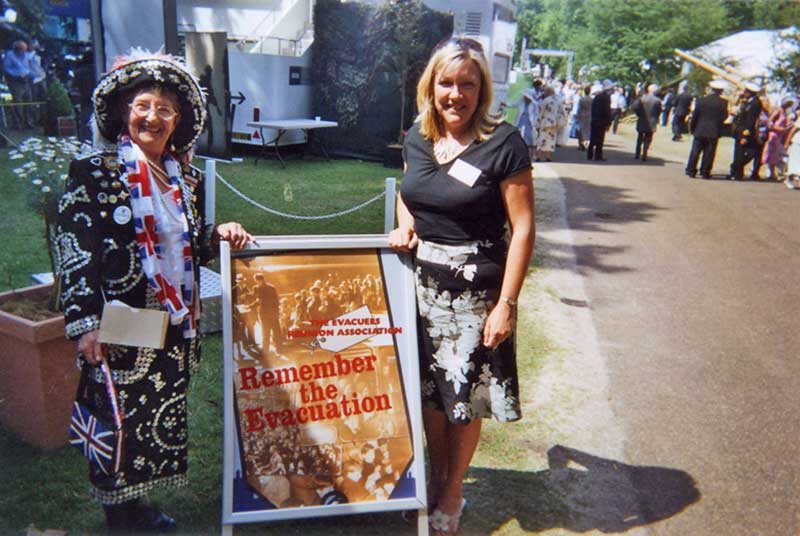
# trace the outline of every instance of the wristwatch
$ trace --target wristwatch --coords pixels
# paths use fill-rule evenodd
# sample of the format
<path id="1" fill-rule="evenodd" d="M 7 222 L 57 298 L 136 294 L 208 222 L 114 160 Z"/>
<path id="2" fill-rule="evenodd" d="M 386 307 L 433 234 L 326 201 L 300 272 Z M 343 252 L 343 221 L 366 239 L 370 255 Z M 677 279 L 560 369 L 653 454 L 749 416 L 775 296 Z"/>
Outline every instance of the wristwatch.
<path id="1" fill-rule="evenodd" d="M 506 296 L 502 296 L 501 295 L 500 300 L 508 305 L 513 307 L 517 306 L 517 300 Z"/>

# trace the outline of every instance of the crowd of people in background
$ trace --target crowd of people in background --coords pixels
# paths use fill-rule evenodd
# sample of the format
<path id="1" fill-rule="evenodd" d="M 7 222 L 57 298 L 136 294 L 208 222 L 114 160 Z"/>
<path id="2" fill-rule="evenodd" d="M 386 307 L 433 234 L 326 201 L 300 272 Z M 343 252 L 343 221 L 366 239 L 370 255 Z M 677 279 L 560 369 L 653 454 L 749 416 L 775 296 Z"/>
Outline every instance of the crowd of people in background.
<path id="1" fill-rule="evenodd" d="M 603 149 L 605 134 L 610 127 L 615 134 L 619 121 L 627 109 L 630 97 L 625 88 L 616 86 L 609 81 L 581 84 L 571 80 L 561 80 L 537 79 L 531 88 L 524 91 L 519 103 L 516 123 L 534 161 L 552 161 L 556 148 L 566 146 L 574 139 L 578 149 L 586 151 L 588 160 L 604 160 Z"/>
<path id="2" fill-rule="evenodd" d="M 255 358 L 259 356 L 266 359 L 270 352 L 281 354 L 285 343 L 294 339 L 306 342 L 315 338 L 296 336 L 297 331 L 319 329 L 321 324 L 366 305 L 374 315 L 386 310 L 382 281 L 379 277 L 368 274 L 363 277 L 344 277 L 337 273 L 329 273 L 323 278 L 315 280 L 309 287 L 299 289 L 294 292 L 282 292 L 267 280 L 263 273 L 258 272 L 253 275 L 237 274 L 234 289 L 239 312 L 234 318 L 240 338 L 236 339 L 235 346 L 240 355 Z M 260 345 L 256 332 L 260 333 Z"/>
<path id="3" fill-rule="evenodd" d="M 40 54 L 40 47 L 38 41 L 34 39 L 29 42 L 22 40 L 13 41 L 11 48 L 3 55 L 3 74 L 14 104 L 10 114 L 10 128 L 34 128 L 41 119 L 41 110 L 37 106 L 20 104 L 45 101 L 47 95 L 46 82 L 46 75 Z"/>
<path id="4" fill-rule="evenodd" d="M 768 173 L 764 180 L 783 180 L 790 189 L 800 189 L 800 142 L 797 97 L 790 96 L 782 98 L 779 103 L 771 103 L 760 86 L 752 82 L 744 82 L 734 89 L 726 80 L 715 79 L 710 82 L 705 95 L 693 95 L 685 81 L 679 84 L 676 91 L 671 88 L 662 90 L 655 84 L 627 88 L 607 80 L 581 84 L 572 80 L 535 79 L 531 88 L 524 91 L 517 106 L 516 125 L 529 149 L 531 158 L 537 162 L 552 162 L 557 148 L 566 147 L 571 139 L 576 141 L 577 149 L 586 151 L 588 160 L 603 161 L 606 132 L 617 133 L 620 120 L 628 113 L 635 114 L 636 140 L 633 157 L 647 163 L 649 149 L 658 126 L 671 127 L 671 140 L 679 143 L 688 132 L 693 137 L 685 172 L 690 177 L 711 178 L 718 140 L 724 135 L 733 136 L 734 146 L 730 171 L 726 177 L 731 180 L 745 180 L 744 169 L 750 165 L 750 180 L 762 180 L 761 169 L 766 166 Z M 728 88 L 733 90 L 733 96 L 723 95 Z"/>
<path id="5" fill-rule="evenodd" d="M 93 50 L 86 48 L 75 53 L 55 54 L 51 51 L 47 52 L 36 38 L 26 40 L 20 39 L 14 40 L 9 49 L 2 53 L 3 76 L 10 98 L 0 110 L 0 124 L 12 130 L 35 129 L 47 125 L 48 113 L 47 103 L 54 97 L 48 86 L 52 81 L 61 81 L 71 103 L 77 113 L 77 134 L 80 140 L 91 140 L 90 117 L 92 112 L 91 95 L 95 85 L 96 77 Z"/>

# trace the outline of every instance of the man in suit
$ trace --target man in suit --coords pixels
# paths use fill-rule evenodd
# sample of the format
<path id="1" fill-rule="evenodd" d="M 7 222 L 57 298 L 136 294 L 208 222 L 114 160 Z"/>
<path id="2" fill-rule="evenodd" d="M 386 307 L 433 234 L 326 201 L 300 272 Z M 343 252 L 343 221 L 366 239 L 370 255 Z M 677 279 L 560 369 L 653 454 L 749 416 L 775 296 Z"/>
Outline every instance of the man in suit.
<path id="1" fill-rule="evenodd" d="M 742 180 L 745 166 L 759 155 L 762 144 L 758 137 L 757 123 L 763 108 L 757 95 L 761 87 L 749 81 L 745 86 L 740 102 L 739 110 L 734 119 L 734 154 L 728 178 L 732 180 Z M 757 173 L 758 166 L 754 164 L 754 172 Z"/>
<path id="2" fill-rule="evenodd" d="M 673 134 L 672 141 L 680 141 L 685 128 L 686 119 L 689 114 L 693 97 L 689 92 L 685 81 L 681 92 L 675 97 L 672 124 L 672 132 Z"/>
<path id="3" fill-rule="evenodd" d="M 280 329 L 279 318 L 279 295 L 275 287 L 266 280 L 262 272 L 257 272 L 254 277 L 255 283 L 253 290 L 256 300 L 257 316 L 261 331 L 262 345 L 261 356 L 263 366 L 272 366 L 268 359 L 271 343 L 278 354 L 282 352 L 283 335 Z"/>
<path id="4" fill-rule="evenodd" d="M 690 130 L 693 136 L 693 141 L 685 171 L 687 176 L 694 178 L 697 174 L 697 165 L 702 152 L 702 161 L 700 167 L 701 178 L 711 178 L 711 173 L 713 166 L 718 141 L 724 121 L 727 117 L 727 102 L 720 96 L 727 84 L 722 80 L 711 80 L 709 85 L 711 92 L 698 100 L 690 121 Z"/>
<path id="5" fill-rule="evenodd" d="M 587 160 L 601 161 L 606 159 L 603 156 L 603 149 L 605 134 L 612 121 L 610 92 L 613 91 L 613 84 L 608 80 L 604 80 L 602 87 L 602 91 L 595 96 L 592 102 L 591 111 L 590 134 L 590 139 L 587 150 Z"/>
<path id="6" fill-rule="evenodd" d="M 647 155 L 654 133 L 657 129 L 659 117 L 662 111 L 662 104 L 659 98 L 655 94 L 658 88 L 657 84 L 650 84 L 647 88 L 645 95 L 635 101 L 631 108 L 637 114 L 637 138 L 634 157 L 637 159 L 641 156 L 643 162 L 647 161 Z"/>

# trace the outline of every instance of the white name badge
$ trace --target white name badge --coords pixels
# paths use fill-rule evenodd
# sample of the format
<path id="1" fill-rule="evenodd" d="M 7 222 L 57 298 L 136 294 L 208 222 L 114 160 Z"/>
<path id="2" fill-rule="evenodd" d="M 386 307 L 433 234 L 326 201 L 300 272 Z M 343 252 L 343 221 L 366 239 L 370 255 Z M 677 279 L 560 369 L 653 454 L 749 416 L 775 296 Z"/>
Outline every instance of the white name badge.
<path id="1" fill-rule="evenodd" d="M 466 162 L 459 158 L 453 163 L 448 172 L 448 175 L 470 187 L 472 187 L 481 174 L 481 170 L 478 168 Z"/>

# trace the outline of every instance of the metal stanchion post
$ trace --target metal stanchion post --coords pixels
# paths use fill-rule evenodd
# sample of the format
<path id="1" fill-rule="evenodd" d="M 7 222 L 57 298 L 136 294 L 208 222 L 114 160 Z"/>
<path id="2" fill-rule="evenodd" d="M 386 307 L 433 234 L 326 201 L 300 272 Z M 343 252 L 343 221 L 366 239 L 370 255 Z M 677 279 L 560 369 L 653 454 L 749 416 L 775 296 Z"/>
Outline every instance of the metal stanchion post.
<path id="1" fill-rule="evenodd" d="M 205 171 L 205 215 L 207 224 L 211 224 L 215 223 L 215 193 L 216 171 L 216 161 L 210 158 L 206 160 Z"/>
<path id="2" fill-rule="evenodd" d="M 385 214 L 385 222 L 384 229 L 387 234 L 395 228 L 395 216 L 396 194 L 396 178 L 392 177 L 386 177 Z"/>

